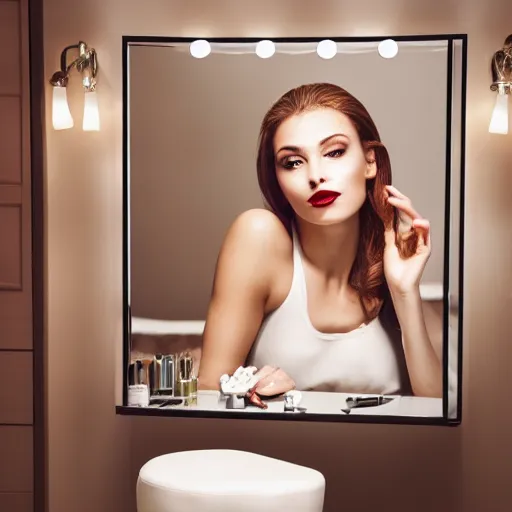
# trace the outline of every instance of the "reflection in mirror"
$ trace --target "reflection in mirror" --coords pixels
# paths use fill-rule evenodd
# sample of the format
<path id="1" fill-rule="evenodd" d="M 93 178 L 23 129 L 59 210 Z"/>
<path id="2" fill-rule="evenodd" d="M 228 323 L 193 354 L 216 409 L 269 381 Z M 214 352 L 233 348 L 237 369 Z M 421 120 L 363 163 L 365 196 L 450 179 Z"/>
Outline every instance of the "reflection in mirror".
<path id="1" fill-rule="evenodd" d="M 457 421 L 460 417 L 460 294 L 464 119 L 465 37 L 445 37 L 398 39 L 379 46 L 380 41 L 330 42 L 274 41 L 274 53 L 258 56 L 257 41 L 211 41 L 207 51 L 188 40 L 126 40 L 126 227 L 126 310 L 127 317 L 125 404 L 213 414 L 302 412 L 301 419 L 342 419 L 366 416 L 381 421 Z"/>

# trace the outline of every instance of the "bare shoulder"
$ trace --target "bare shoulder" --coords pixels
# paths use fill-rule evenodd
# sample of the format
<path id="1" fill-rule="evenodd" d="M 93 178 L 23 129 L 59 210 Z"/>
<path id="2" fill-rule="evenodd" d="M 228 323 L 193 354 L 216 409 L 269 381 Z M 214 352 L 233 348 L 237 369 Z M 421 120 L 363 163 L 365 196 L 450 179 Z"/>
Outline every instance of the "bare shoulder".
<path id="1" fill-rule="evenodd" d="M 288 232 L 283 224 L 273 212 L 263 209 L 250 209 L 239 215 L 232 224 L 228 231 L 226 238 L 226 242 L 233 243 L 255 251 L 260 255 L 264 254 L 270 257 L 285 257 L 290 254 L 292 247 L 292 241 Z"/>
<path id="2" fill-rule="evenodd" d="M 265 301 L 265 311 L 271 309 L 284 300 L 289 288 L 293 270 L 293 242 L 286 228 L 276 215 L 270 211 L 262 209 L 252 209 L 244 212 L 237 217 L 229 228 L 225 237 L 220 251 L 214 283 L 214 296 L 224 293 L 229 293 L 232 288 L 239 291 L 241 287 L 254 296 L 254 300 L 259 301 L 258 297 Z"/>

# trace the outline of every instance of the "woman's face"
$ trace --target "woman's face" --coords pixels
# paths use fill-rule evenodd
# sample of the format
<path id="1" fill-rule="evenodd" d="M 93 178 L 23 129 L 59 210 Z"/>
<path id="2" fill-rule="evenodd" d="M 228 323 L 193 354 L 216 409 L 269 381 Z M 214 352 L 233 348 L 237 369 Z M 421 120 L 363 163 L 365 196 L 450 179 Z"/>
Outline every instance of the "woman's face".
<path id="1" fill-rule="evenodd" d="M 306 112 L 290 117 L 279 126 L 274 137 L 274 149 L 277 179 L 283 193 L 297 215 L 308 222 L 320 225 L 329 225 L 343 222 L 357 214 L 366 199 L 366 180 L 375 177 L 376 167 L 373 161 L 373 152 L 365 154 L 357 132 L 349 118 L 336 110 L 323 108 Z"/>

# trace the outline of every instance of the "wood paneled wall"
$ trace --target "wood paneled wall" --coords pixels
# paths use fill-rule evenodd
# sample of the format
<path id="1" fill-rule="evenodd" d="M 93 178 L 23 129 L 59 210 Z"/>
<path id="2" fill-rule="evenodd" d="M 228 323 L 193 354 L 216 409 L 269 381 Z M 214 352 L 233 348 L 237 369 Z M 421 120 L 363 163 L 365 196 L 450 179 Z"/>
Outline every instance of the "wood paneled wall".
<path id="1" fill-rule="evenodd" d="M 34 510 L 34 343 L 33 339 L 32 218 L 31 140 L 30 127 L 30 73 L 28 0 L 0 0 L 0 455 L 0 511 L 11 512 L 28 512 Z"/>

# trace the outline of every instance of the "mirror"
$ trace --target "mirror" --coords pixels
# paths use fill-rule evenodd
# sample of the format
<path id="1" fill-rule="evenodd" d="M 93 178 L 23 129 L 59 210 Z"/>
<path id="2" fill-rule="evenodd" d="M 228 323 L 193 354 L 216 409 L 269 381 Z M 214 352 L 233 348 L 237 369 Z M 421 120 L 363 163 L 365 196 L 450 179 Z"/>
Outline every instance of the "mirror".
<path id="1" fill-rule="evenodd" d="M 460 422 L 461 397 L 464 141 L 466 63 L 466 35 L 443 35 L 389 38 L 277 39 L 272 41 L 221 39 L 202 41 L 180 38 L 124 37 L 124 321 L 124 402 L 120 412 L 248 418 L 453 424 Z"/>

